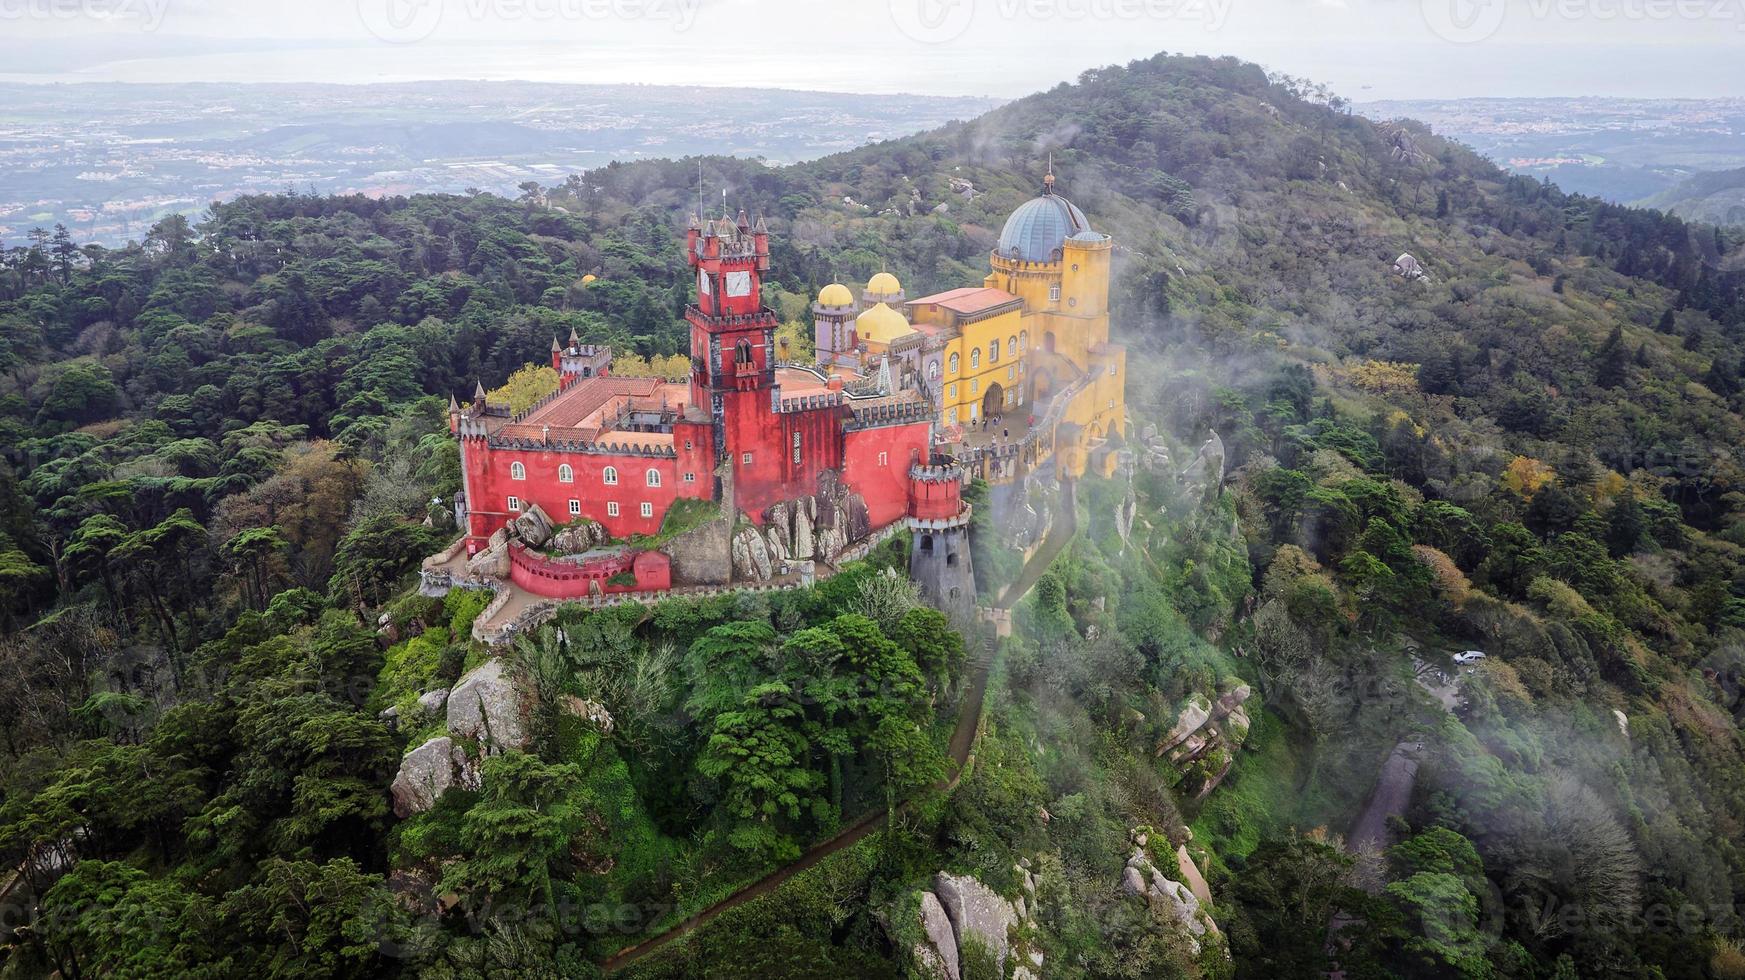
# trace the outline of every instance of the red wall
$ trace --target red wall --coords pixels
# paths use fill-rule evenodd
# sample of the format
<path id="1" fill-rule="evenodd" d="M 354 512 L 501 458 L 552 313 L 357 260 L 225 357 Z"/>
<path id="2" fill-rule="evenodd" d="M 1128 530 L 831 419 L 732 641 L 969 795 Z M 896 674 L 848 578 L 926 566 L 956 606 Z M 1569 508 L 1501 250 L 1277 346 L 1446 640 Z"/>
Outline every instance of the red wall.
<path id="1" fill-rule="evenodd" d="M 490 535 L 513 517 L 507 510 L 507 496 L 516 495 L 525 505 L 536 502 L 559 525 L 571 521 L 569 500 L 579 500 L 582 516 L 601 523 L 613 537 L 657 533 L 670 504 L 679 497 L 713 498 L 712 455 L 708 425 L 683 424 L 675 426 L 674 443 L 679 458 L 493 448 L 477 438 L 463 441 L 463 460 L 466 467 L 470 532 L 469 554 L 481 549 Z M 574 469 L 574 482 L 559 482 L 558 467 L 566 462 Z M 603 473 L 608 465 L 617 468 L 619 481 L 615 487 L 604 484 Z M 523 462 L 527 478 L 519 481 L 510 478 L 512 462 Z M 650 468 L 660 472 L 660 487 L 647 487 L 646 473 Z M 611 518 L 606 511 L 609 500 L 618 502 L 620 515 Z M 653 504 L 652 517 L 642 518 L 640 504 L 645 501 Z M 694 474 L 694 482 L 683 481 L 684 473 Z"/>
<path id="2" fill-rule="evenodd" d="M 957 516 L 961 509 L 960 483 L 956 480 L 916 480 L 911 481 L 910 515 L 918 518 L 941 519 Z"/>
<path id="3" fill-rule="evenodd" d="M 670 562 L 665 556 L 655 552 L 641 552 L 632 557 L 629 552 L 581 563 L 558 562 L 516 546 L 510 548 L 511 580 L 524 589 L 538 595 L 554 598 L 579 598 L 593 594 L 593 583 L 598 583 L 601 594 L 635 591 L 665 590 L 671 587 Z M 629 571 L 637 578 L 634 585 L 608 585 L 608 579 Z"/>
<path id="4" fill-rule="evenodd" d="M 840 409 L 836 406 L 769 414 L 770 393 L 766 390 L 728 394 L 725 405 L 726 430 L 735 480 L 735 495 L 737 507 L 761 525 L 769 505 L 817 492 L 819 473 L 842 467 L 842 441 L 840 433 Z M 794 463 L 793 442 L 796 432 L 801 436 L 801 462 Z M 752 464 L 745 465 L 743 453 L 752 452 Z"/>
<path id="5" fill-rule="evenodd" d="M 928 444 L 929 425 L 925 420 L 912 423 L 859 430 L 847 433 L 845 441 L 843 471 L 844 481 L 865 499 L 872 528 L 880 528 L 908 515 L 909 469 L 914 462 L 924 459 Z M 887 454 L 888 463 L 880 467 L 877 456 L 882 452 Z"/>

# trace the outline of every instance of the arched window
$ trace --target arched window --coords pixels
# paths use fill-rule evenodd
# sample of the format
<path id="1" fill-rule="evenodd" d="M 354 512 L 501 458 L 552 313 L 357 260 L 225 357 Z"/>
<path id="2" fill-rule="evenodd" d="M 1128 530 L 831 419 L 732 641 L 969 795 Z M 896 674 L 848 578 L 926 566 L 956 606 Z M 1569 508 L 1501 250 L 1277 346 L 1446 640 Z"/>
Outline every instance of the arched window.
<path id="1" fill-rule="evenodd" d="M 661 486 L 661 475 L 658 469 L 651 468 L 646 471 L 646 485 L 650 487 L 657 487 Z"/>
<path id="2" fill-rule="evenodd" d="M 929 380 L 937 380 L 940 375 L 940 367 L 938 361 L 930 361 L 928 365 L 928 376 Z"/>
<path id="3" fill-rule="evenodd" d="M 1001 349 L 1000 343 L 996 337 L 989 344 L 989 360 L 991 364 L 999 362 Z"/>
<path id="4" fill-rule="evenodd" d="M 523 463 L 517 461 L 511 463 L 510 472 L 511 479 L 519 481 L 526 479 L 526 471 Z"/>
<path id="5" fill-rule="evenodd" d="M 1015 356 L 1018 352 L 1018 341 L 1016 336 L 1008 337 L 1007 352 L 1009 356 Z"/>
<path id="6" fill-rule="evenodd" d="M 954 352 L 950 355 L 949 362 L 949 373 L 955 374 L 959 371 L 960 365 L 960 358 L 958 353 Z"/>
<path id="7" fill-rule="evenodd" d="M 741 339 L 736 346 L 736 363 L 743 365 L 747 365 L 753 363 L 752 348 L 749 340 Z"/>
<path id="8" fill-rule="evenodd" d="M 603 481 L 605 485 L 617 485 L 619 481 L 617 469 L 612 466 L 606 466 L 603 471 Z"/>
<path id="9" fill-rule="evenodd" d="M 572 467 L 568 464 L 561 464 L 558 469 L 558 478 L 561 483 L 574 483 L 574 472 Z"/>
<path id="10" fill-rule="evenodd" d="M 1019 351 L 1028 351 L 1028 335 L 1027 330 L 1022 330 L 1019 335 Z"/>
<path id="11" fill-rule="evenodd" d="M 980 356 L 981 352 L 979 347 L 971 350 L 970 366 L 972 370 L 980 368 Z"/>

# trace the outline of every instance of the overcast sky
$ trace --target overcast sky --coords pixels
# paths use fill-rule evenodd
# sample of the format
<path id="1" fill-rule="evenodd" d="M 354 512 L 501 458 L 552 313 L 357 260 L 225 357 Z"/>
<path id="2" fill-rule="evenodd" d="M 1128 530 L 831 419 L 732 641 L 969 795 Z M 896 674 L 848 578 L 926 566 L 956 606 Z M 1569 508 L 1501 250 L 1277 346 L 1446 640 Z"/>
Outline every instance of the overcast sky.
<path id="1" fill-rule="evenodd" d="M 1482 96 L 1745 96 L 1745 0 L 0 0 L 0 81 L 398 81 L 443 78 L 741 85 L 857 91 L 1019 96 L 1071 78 L 1087 68 L 1167 51 L 1234 55 L 1326 83 L 1353 100 Z"/>

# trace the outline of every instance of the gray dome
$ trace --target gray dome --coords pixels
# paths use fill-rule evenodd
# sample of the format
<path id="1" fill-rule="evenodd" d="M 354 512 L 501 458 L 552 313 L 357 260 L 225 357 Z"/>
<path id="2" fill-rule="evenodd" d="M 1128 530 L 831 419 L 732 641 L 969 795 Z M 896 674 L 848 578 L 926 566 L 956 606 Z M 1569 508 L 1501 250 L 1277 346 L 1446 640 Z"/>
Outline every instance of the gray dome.
<path id="1" fill-rule="evenodd" d="M 1067 237 L 1090 230 L 1088 221 L 1082 211 L 1063 197 L 1048 191 L 1034 198 L 1017 208 L 1006 221 L 999 238 L 998 250 L 1001 256 L 1034 262 L 1048 262 L 1057 260 L 1056 254 Z"/>

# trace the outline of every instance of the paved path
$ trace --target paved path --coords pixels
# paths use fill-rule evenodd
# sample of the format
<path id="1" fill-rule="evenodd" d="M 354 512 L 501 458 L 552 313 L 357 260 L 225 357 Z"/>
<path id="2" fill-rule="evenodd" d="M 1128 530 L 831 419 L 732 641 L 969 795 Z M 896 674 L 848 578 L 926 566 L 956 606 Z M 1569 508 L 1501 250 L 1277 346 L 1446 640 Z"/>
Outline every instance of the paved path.
<path id="1" fill-rule="evenodd" d="M 886 823 L 889 813 L 877 811 L 866 815 L 832 837 L 812 846 L 796 861 L 774 870 L 737 892 L 709 906 L 662 933 L 613 954 L 601 966 L 605 973 L 616 972 L 687 936 L 729 910 L 769 894 L 795 876 L 819 864 L 823 859 L 863 840 Z M 955 789 L 966 767 L 979 729 L 986 690 L 996 654 L 995 640 L 984 632 L 968 665 L 970 683 L 960 707 L 948 750 L 952 772 L 949 778 L 933 789 L 948 793 Z M 1061 496 L 1063 506 L 1041 547 L 1035 552 L 1017 581 L 1005 591 L 995 608 L 1009 611 L 1030 589 L 1069 542 L 1076 528 L 1071 483 L 1066 483 Z"/>

